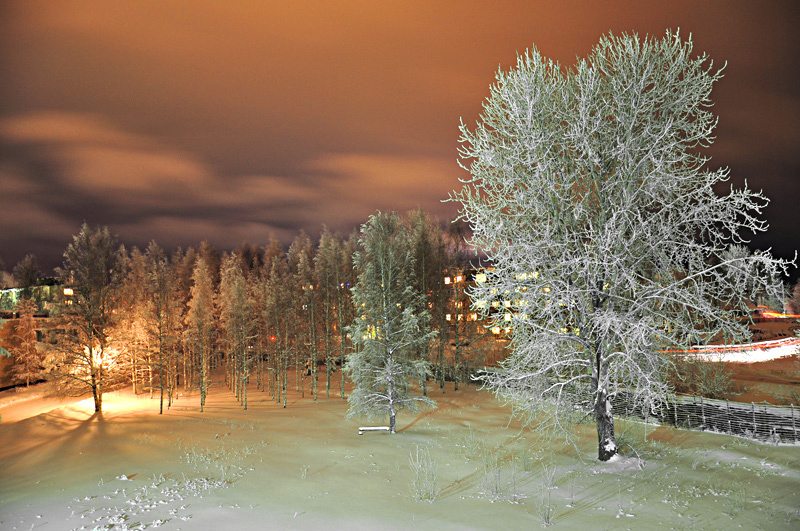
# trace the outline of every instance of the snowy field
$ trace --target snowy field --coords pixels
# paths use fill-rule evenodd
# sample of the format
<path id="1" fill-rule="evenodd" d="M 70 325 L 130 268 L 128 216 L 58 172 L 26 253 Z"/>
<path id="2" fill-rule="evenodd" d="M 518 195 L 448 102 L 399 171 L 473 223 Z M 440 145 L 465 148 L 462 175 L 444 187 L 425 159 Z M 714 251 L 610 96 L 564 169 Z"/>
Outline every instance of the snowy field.
<path id="1" fill-rule="evenodd" d="M 226 529 L 528 529 L 550 524 L 561 529 L 800 529 L 800 446 L 772 446 L 727 436 L 650 426 L 644 442 L 644 425 L 624 422 L 617 425 L 619 441 L 628 454 L 608 464 L 597 463 L 594 425 L 579 427 L 579 456 L 571 446 L 543 441 L 535 432 L 508 423 L 508 410 L 487 394 L 471 387 L 460 392 L 434 393 L 440 409 L 418 416 L 398 415 L 398 435 L 382 432 L 357 434 L 362 421 L 344 419 L 346 404 L 339 398 L 292 398 L 286 410 L 253 388 L 249 410 L 244 412 L 223 385 L 213 388 L 204 414 L 199 412 L 197 397 L 183 397 L 163 417 L 157 414 L 158 401 L 124 392 L 108 394 L 103 417 L 92 415 L 91 400 L 61 402 L 36 397 L 41 391 L 0 392 L 0 530 L 140 529 L 209 530 Z M 437 495 L 434 502 L 416 501 L 409 454 L 429 450 Z"/>

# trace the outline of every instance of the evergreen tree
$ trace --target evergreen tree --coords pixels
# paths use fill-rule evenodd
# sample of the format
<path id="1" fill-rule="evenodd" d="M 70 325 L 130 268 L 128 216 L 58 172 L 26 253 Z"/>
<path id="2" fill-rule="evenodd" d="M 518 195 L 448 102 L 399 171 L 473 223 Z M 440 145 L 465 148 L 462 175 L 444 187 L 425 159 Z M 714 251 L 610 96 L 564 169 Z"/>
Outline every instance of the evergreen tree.
<path id="1" fill-rule="evenodd" d="M 37 259 L 34 254 L 28 254 L 14 267 L 12 272 L 17 286 L 23 289 L 22 295 L 27 298 L 31 298 L 33 294 L 33 287 L 37 285 L 41 274 Z"/>
<path id="2" fill-rule="evenodd" d="M 428 314 L 424 307 L 424 299 L 413 287 L 414 257 L 409 237 L 398 214 L 375 214 L 362 226 L 358 250 L 353 257 L 359 280 L 352 290 L 357 315 L 348 331 L 358 349 L 348 356 L 345 369 L 356 386 L 348 399 L 349 407 L 348 416 L 389 417 L 390 433 L 396 433 L 396 415 L 401 409 L 415 410 L 422 406 L 435 407 L 435 402 L 426 397 L 413 395 L 409 388 L 413 381 L 426 379 L 430 373 L 427 361 L 413 356 L 416 350 L 426 345 L 436 335 L 428 329 Z"/>

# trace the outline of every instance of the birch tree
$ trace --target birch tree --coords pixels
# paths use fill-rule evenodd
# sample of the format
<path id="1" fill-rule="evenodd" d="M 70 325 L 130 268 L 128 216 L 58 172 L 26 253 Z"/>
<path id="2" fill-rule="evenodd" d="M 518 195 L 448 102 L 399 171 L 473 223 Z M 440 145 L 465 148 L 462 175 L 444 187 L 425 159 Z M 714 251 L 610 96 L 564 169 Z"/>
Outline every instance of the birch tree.
<path id="1" fill-rule="evenodd" d="M 165 392 L 168 400 L 168 406 L 172 405 L 177 376 L 176 352 L 178 341 L 178 333 L 180 312 L 177 285 L 175 272 L 163 250 L 152 240 L 146 250 L 147 266 L 147 276 L 145 284 L 148 299 L 146 305 L 150 322 L 149 331 L 156 358 L 150 362 L 156 370 L 158 378 L 157 386 L 159 390 L 159 414 L 163 413 Z"/>
<path id="2" fill-rule="evenodd" d="M 297 324 L 295 328 L 296 340 L 298 347 L 295 358 L 297 384 L 301 386 L 300 391 L 304 397 L 304 381 L 307 371 L 311 377 L 312 392 L 315 400 L 317 400 L 318 358 L 318 292 L 314 266 L 314 249 L 311 240 L 305 233 L 301 233 L 291 245 L 287 256 L 292 274 L 292 280 L 294 300 L 293 306 L 299 310 Z M 299 369 L 302 364 L 303 370 L 301 375 Z"/>
<path id="3" fill-rule="evenodd" d="M 746 323 L 738 319 L 757 292 L 774 293 L 777 287 L 769 279 L 779 277 L 789 264 L 761 251 L 747 256 L 722 256 L 731 244 L 743 243 L 750 233 L 766 230 L 767 224 L 759 217 L 768 199 L 746 187 L 719 194 L 729 176 L 727 169 L 711 170 L 701 150 L 711 144 L 717 120 L 710 111 L 712 86 L 723 75 L 705 55 L 692 56 L 692 42 L 669 32 L 665 37 L 640 39 L 636 35 L 604 36 L 588 56 L 569 69 L 541 56 L 535 48 L 523 54 L 509 72 L 499 71 L 474 130 L 461 123 L 461 163 L 471 174 L 450 198 L 462 204 L 461 216 L 473 229 L 472 244 L 486 253 L 496 270 L 471 293 L 476 307 L 487 315 L 492 297 L 509 301 L 509 306 L 492 318 L 513 328 L 510 355 L 496 371 L 484 372 L 480 380 L 513 403 L 515 413 L 543 412 L 551 427 L 565 428 L 576 411 L 594 417 L 598 438 L 598 458 L 605 462 L 617 453 L 610 398 L 624 388 L 641 407 L 657 407 L 670 393 L 665 377 L 670 360 L 662 350 L 717 340 L 732 341 L 747 335 Z M 743 284 L 735 281 L 736 272 L 761 273 Z"/>
<path id="4" fill-rule="evenodd" d="M 193 285 L 190 290 L 191 296 L 186 321 L 185 335 L 188 342 L 189 356 L 189 362 L 194 368 L 191 372 L 197 376 L 196 384 L 200 392 L 200 411 L 203 412 L 210 381 L 211 359 L 213 354 L 217 337 L 214 297 L 214 290 L 208 266 L 204 258 L 199 258 L 195 265 L 193 276 Z"/>
<path id="5" fill-rule="evenodd" d="M 230 370 L 234 392 L 236 397 L 247 411 L 248 406 L 247 399 L 247 387 L 255 358 L 251 352 L 252 342 L 255 337 L 255 313 L 254 302 L 249 292 L 248 286 L 243 272 L 241 258 L 234 254 L 224 258 L 221 275 L 220 294 L 220 301 L 222 322 L 226 333 L 227 359 Z"/>
<path id="6" fill-rule="evenodd" d="M 362 226 L 358 250 L 354 256 L 354 264 L 358 272 L 358 280 L 352 291 L 356 313 L 355 320 L 348 330 L 358 349 L 349 354 L 344 368 L 356 386 L 348 399 L 349 406 L 348 416 L 382 417 L 388 415 L 391 433 L 396 433 L 396 413 L 404 408 L 413 411 L 421 407 L 435 407 L 435 402 L 425 396 L 417 396 L 408 389 L 415 379 L 422 380 L 431 375 L 427 361 L 414 357 L 415 351 L 430 341 L 435 334 L 428 329 L 429 317 L 424 307 L 424 299 L 413 287 L 414 260 L 409 237 L 398 215 L 378 213 L 374 215 Z"/>
<path id="7" fill-rule="evenodd" d="M 342 244 L 340 239 L 330 233 L 328 229 L 324 228 L 314 259 L 315 275 L 318 281 L 320 308 L 326 372 L 326 397 L 330 397 L 331 375 L 335 368 L 333 350 L 334 352 L 334 335 L 338 320 L 341 327 L 341 306 L 337 307 L 336 300 L 337 291 L 340 287 L 341 267 L 340 261 Z"/>

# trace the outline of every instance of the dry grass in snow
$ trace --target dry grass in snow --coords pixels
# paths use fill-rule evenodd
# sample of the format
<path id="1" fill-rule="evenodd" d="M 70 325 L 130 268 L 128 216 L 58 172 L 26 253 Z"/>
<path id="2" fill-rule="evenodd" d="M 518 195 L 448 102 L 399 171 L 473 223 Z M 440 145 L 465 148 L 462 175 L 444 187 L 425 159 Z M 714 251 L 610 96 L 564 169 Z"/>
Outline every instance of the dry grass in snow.
<path id="1" fill-rule="evenodd" d="M 622 421 L 616 426 L 626 453 L 605 464 L 595 462 L 596 438 L 593 425 L 578 427 L 580 456 L 569 444 L 549 443 L 536 432 L 508 422 L 508 411 L 488 394 L 471 388 L 445 394 L 431 392 L 440 408 L 418 416 L 398 415 L 398 435 L 381 432 L 358 434 L 359 419 L 345 420 L 346 403 L 338 398 L 292 398 L 286 410 L 255 389 L 250 391 L 249 411 L 243 411 L 225 387 L 217 385 L 210 394 L 205 413 L 199 413 L 198 397 L 181 397 L 165 415 L 157 415 L 157 401 L 121 391 L 107 395 L 103 416 L 93 415 L 91 401 L 52 402 L 29 390 L 30 399 L 0 397 L 0 530 L 141 529 L 500 529 L 504 528 L 679 529 L 707 528 L 792 529 L 800 528 L 800 446 L 771 446 L 728 436 L 649 427 L 646 442 L 643 425 Z"/>

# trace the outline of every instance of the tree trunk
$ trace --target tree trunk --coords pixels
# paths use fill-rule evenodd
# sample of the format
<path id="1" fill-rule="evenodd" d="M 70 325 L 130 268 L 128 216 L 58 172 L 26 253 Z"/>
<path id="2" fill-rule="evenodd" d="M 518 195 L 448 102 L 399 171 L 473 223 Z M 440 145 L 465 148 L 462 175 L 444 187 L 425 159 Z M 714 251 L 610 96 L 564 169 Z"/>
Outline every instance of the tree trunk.
<path id="1" fill-rule="evenodd" d="M 598 437 L 598 457 L 600 461 L 607 461 L 617 453 L 618 449 L 615 441 L 612 406 L 605 388 L 597 388 L 594 410 Z"/>
<path id="2" fill-rule="evenodd" d="M 91 386 L 94 400 L 95 412 L 98 413 L 102 411 L 102 393 L 100 388 L 100 384 L 98 383 L 94 374 L 93 373 L 91 377 L 92 381 L 92 385 Z"/>
<path id="3" fill-rule="evenodd" d="M 394 411 L 391 411 L 389 421 L 390 419 L 390 433 L 395 434 L 396 432 L 396 415 Z"/>

